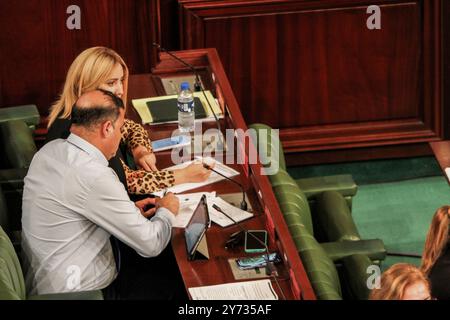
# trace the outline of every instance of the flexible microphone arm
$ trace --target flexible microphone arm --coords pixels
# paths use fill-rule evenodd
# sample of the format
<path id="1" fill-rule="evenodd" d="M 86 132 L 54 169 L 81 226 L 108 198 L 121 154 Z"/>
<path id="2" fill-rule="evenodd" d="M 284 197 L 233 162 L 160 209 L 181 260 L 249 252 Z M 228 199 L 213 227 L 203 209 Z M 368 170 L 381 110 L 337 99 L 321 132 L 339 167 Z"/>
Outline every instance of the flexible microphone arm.
<path id="1" fill-rule="evenodd" d="M 155 42 L 151 44 L 167 54 L 187 67 L 194 73 L 195 77 L 195 82 L 194 86 L 196 91 L 201 91 L 208 105 L 210 110 L 213 115 L 217 125 L 219 131 L 219 135 L 218 148 L 223 150 L 224 147 L 220 122 L 218 118 L 207 97 L 203 87 L 198 73 L 194 66 L 191 64 L 178 57 L 166 49 L 162 47 L 161 46 L 161 45 Z"/>
<path id="2" fill-rule="evenodd" d="M 238 182 L 233 179 L 230 178 L 221 173 L 216 170 L 215 170 L 210 166 L 204 163 L 203 164 L 204 168 L 205 168 L 212 171 L 226 179 L 234 183 L 240 187 L 243 197 L 240 207 L 242 210 L 246 211 L 248 210 L 248 206 L 245 197 L 245 191 L 242 185 Z"/>

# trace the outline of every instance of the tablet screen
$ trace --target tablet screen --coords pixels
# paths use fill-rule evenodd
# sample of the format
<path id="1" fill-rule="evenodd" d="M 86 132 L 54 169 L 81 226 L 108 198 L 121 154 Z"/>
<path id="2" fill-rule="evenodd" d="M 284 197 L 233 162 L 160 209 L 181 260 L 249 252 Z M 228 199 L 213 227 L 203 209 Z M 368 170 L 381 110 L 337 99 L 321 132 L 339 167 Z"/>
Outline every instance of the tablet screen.
<path id="1" fill-rule="evenodd" d="M 185 229 L 185 237 L 187 249 L 188 256 L 189 260 L 193 258 L 198 245 L 207 229 L 209 224 L 209 217 L 207 205 L 206 201 L 206 197 L 207 196 L 203 195 L 188 224 Z"/>

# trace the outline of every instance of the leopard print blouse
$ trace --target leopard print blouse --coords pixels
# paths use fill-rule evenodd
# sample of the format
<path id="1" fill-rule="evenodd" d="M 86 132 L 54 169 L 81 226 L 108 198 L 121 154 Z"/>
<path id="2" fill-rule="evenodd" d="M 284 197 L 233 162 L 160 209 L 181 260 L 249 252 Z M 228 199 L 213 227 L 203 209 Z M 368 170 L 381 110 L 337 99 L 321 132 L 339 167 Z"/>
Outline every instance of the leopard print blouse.
<path id="1" fill-rule="evenodd" d="M 124 169 L 127 182 L 127 186 L 129 194 L 148 194 L 173 186 L 175 182 L 174 173 L 175 172 L 166 170 L 160 171 L 148 172 L 144 170 L 132 170 L 121 160 L 122 165 Z M 146 147 L 148 151 L 152 152 L 152 149 L 148 135 L 145 129 L 140 125 L 131 120 L 126 119 L 121 129 L 122 138 L 122 142 L 125 143 L 130 151 L 138 146 L 142 146 Z"/>

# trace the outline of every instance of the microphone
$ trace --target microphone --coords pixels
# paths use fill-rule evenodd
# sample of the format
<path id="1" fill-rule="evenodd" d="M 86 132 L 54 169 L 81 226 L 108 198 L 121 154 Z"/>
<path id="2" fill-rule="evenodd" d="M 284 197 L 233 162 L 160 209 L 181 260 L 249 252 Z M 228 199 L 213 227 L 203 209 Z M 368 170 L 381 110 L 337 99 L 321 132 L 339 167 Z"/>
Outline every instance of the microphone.
<path id="1" fill-rule="evenodd" d="M 219 207 L 215 204 L 213 204 L 213 208 L 224 215 L 226 217 L 234 223 L 234 225 L 238 226 L 244 234 L 247 234 L 251 236 L 258 242 L 265 247 L 266 255 L 263 255 L 263 257 L 266 262 L 265 271 L 266 271 L 266 275 L 273 277 L 282 295 L 284 300 L 286 300 L 286 298 L 277 278 L 278 276 L 278 272 L 274 264 L 269 258 L 269 250 L 267 244 L 262 241 L 257 237 L 254 234 L 250 233 L 244 228 L 235 220 L 230 216 L 227 214 Z"/>
<path id="2" fill-rule="evenodd" d="M 217 149 L 222 150 L 224 149 L 221 127 L 220 122 L 218 118 L 207 97 L 203 87 L 198 73 L 195 67 L 191 64 L 178 57 L 163 47 L 159 44 L 153 41 L 152 45 L 164 52 L 187 67 L 194 73 L 195 77 L 195 82 L 194 86 L 196 91 L 201 91 L 208 105 L 210 110 L 213 115 L 216 122 L 217 127 L 219 131 L 219 140 L 217 143 Z"/>
<path id="3" fill-rule="evenodd" d="M 243 187 L 240 183 L 235 180 L 228 177 L 214 169 L 212 167 L 205 163 L 203 163 L 203 166 L 204 168 L 212 171 L 226 179 L 238 185 L 241 190 L 243 197 L 242 201 L 240 204 L 240 209 L 246 211 L 248 210 L 248 206 L 245 197 L 245 191 Z"/>

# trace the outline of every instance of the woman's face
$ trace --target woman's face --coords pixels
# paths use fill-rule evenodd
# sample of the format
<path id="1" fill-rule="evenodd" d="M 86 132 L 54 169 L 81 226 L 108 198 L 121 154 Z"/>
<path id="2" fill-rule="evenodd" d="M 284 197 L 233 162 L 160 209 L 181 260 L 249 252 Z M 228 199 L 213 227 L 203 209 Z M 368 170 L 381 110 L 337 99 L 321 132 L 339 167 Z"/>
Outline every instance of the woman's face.
<path id="1" fill-rule="evenodd" d="M 430 293 L 426 285 L 422 282 L 417 282 L 407 287 L 406 289 L 402 300 L 429 300 L 430 298 Z"/>
<path id="2" fill-rule="evenodd" d="M 99 88 L 110 92 L 121 98 L 122 98 L 124 91 L 123 85 L 124 77 L 124 71 L 122 66 L 118 63 L 117 63 L 113 69 L 110 75 L 106 81 L 106 82 L 99 86 Z"/>

